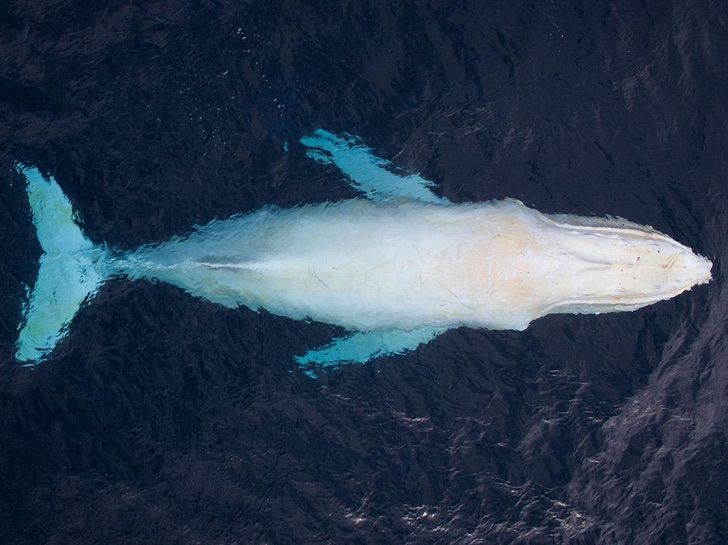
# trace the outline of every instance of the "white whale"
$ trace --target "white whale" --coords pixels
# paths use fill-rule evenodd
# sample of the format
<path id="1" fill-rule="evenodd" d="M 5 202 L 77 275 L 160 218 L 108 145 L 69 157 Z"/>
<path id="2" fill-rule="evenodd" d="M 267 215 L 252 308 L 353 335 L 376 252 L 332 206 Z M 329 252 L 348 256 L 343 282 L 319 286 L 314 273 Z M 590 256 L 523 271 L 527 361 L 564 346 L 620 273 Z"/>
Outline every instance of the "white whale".
<path id="1" fill-rule="evenodd" d="M 27 180 L 33 218 L 43 250 L 38 279 L 26 306 L 16 352 L 17 360 L 37 362 L 60 341 L 79 305 L 107 279 L 117 275 L 168 282 L 195 296 L 229 307 L 243 306 L 297 319 L 309 319 L 340 326 L 352 333 L 296 359 L 304 366 L 366 361 L 377 354 L 402 352 L 434 338 L 439 332 L 458 327 L 524 330 L 533 320 L 551 313 L 598 313 L 634 310 L 678 294 L 711 279 L 711 262 L 656 230 L 621 219 L 542 214 L 515 200 L 454 204 L 433 194 L 432 184 L 416 175 L 398 175 L 357 141 L 320 130 L 302 140 L 312 158 L 339 166 L 365 198 L 284 209 L 272 207 L 195 227 L 188 235 L 123 253 L 92 245 L 74 222 L 70 204 L 54 180 L 43 178 L 37 169 L 19 166 Z"/>

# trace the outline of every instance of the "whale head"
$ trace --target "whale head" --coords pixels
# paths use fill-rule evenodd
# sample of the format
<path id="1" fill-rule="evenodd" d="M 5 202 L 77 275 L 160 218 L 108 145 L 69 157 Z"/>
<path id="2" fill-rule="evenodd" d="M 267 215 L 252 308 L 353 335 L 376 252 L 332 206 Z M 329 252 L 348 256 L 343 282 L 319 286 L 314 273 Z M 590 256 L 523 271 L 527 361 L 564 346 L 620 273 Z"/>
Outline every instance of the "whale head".
<path id="1" fill-rule="evenodd" d="M 568 216 L 553 216 L 547 219 L 551 224 L 553 245 L 557 266 L 551 267 L 552 299 L 542 314 L 558 312 L 596 313 L 633 310 L 673 297 L 696 286 L 711 281 L 712 262 L 670 237 L 651 228 L 616 218 L 588 218 Z"/>

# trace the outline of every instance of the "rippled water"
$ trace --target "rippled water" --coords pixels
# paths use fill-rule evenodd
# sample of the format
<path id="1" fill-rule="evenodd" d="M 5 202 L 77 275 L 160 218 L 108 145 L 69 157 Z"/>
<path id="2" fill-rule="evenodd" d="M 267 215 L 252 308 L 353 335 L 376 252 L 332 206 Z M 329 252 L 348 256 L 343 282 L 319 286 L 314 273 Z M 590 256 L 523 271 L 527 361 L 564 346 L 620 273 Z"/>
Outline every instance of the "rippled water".
<path id="1" fill-rule="evenodd" d="M 727 226 L 726 68 L 728 10 L 723 4 L 674 1 L 605 6 L 582 3 L 486 6 L 472 2 L 235 5 L 227 2 L 116 4 L 5 3 L 0 9 L 0 159 L 2 163 L 0 321 L 0 538 L 9 543 L 196 543 L 723 543 L 728 538 L 726 440 L 728 373 L 726 366 L 724 264 Z M 641 311 L 613 316 L 548 316 L 521 333 L 457 329 L 409 354 L 324 373 L 312 382 L 292 359 L 344 332 L 334 327 L 214 306 L 166 285 L 118 279 L 104 286 L 92 303 L 82 306 L 67 337 L 39 368 L 20 367 L 13 356 L 27 286 L 35 282 L 40 251 L 17 161 L 57 178 L 91 241 L 128 250 L 183 234 L 192 226 L 271 204 L 284 206 L 352 197 L 336 172 L 310 160 L 299 140 L 316 128 L 359 134 L 378 154 L 436 181 L 438 194 L 456 202 L 514 197 L 544 212 L 619 216 L 654 227 L 713 259 L 713 283 Z"/>

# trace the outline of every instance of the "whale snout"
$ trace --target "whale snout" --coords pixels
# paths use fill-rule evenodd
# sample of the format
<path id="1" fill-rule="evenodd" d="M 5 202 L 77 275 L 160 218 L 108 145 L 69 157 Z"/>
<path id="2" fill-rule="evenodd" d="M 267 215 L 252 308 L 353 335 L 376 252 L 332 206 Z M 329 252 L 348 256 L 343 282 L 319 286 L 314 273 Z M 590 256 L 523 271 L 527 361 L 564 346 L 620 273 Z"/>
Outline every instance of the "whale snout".
<path id="1" fill-rule="evenodd" d="M 617 243 L 610 248 L 609 257 L 614 260 L 611 268 L 618 286 L 614 294 L 625 301 L 631 299 L 635 304 L 652 302 L 671 298 L 696 286 L 711 281 L 712 262 L 666 235 L 649 232 L 636 232 L 630 229 L 615 234 Z"/>
<path id="2" fill-rule="evenodd" d="M 670 237 L 647 226 L 642 226 L 621 220 L 601 219 L 577 219 L 578 223 L 565 222 L 563 215 L 556 224 L 560 234 L 555 238 L 558 258 L 548 282 L 553 301 L 542 314 L 553 312 L 569 312 L 592 313 L 632 310 L 663 300 L 669 299 L 696 286 L 711 281 L 712 262 Z"/>
<path id="3" fill-rule="evenodd" d="M 666 283 L 666 287 L 673 288 L 669 291 L 685 291 L 697 285 L 708 283 L 712 278 L 712 262 L 708 259 L 695 253 L 691 250 L 679 244 L 673 258 L 666 263 L 668 281 Z"/>

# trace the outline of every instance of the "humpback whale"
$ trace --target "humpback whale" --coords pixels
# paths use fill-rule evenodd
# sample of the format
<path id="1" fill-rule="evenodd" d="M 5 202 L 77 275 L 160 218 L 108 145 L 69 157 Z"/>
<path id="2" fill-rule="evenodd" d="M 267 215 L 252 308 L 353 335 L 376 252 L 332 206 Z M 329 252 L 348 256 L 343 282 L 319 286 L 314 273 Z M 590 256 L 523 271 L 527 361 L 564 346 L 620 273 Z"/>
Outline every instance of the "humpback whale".
<path id="1" fill-rule="evenodd" d="M 543 214 L 514 199 L 473 203 L 453 203 L 433 192 L 435 185 L 416 174 L 400 172 L 353 136 L 334 134 L 320 129 L 300 140 L 313 160 L 337 166 L 362 197 L 343 201 L 304 205 L 286 209 L 270 207 L 197 226 L 187 234 L 126 252 L 91 243 L 77 224 L 72 207 L 56 181 L 32 166 L 16 165 L 25 178 L 32 216 L 42 250 L 37 280 L 24 305 L 15 358 L 30 365 L 41 361 L 67 333 L 70 323 L 82 303 L 90 299 L 105 281 L 117 276 L 171 283 L 192 295 L 231 308 L 242 306 L 296 319 L 320 321 L 344 328 L 350 333 L 294 359 L 307 369 L 351 362 L 365 362 L 378 355 L 404 352 L 431 340 L 444 331 L 458 327 L 523 330 L 535 319 L 554 313 L 599 313 L 634 310 L 671 297 L 711 279 L 711 261 L 654 229 L 619 218 Z"/>

